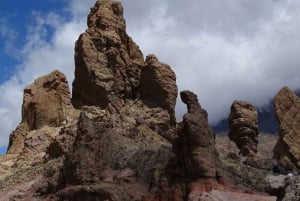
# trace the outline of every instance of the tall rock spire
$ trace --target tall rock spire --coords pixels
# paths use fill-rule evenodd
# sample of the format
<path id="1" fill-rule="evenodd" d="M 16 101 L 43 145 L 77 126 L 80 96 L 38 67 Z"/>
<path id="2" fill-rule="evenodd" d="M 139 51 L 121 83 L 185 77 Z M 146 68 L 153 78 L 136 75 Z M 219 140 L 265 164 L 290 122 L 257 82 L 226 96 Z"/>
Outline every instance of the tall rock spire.
<path id="1" fill-rule="evenodd" d="M 144 64 L 144 58 L 142 53 L 139 48 L 127 34 L 126 29 L 125 21 L 123 17 L 123 8 L 121 3 L 109 0 L 97 1 L 95 5 L 91 10 L 87 22 L 88 28 L 79 38 L 76 43 L 75 50 L 75 79 L 73 83 L 73 93 L 72 102 L 76 108 L 85 105 L 96 105 L 104 108 L 115 99 L 134 99 L 138 96 L 139 78 L 141 69 Z"/>

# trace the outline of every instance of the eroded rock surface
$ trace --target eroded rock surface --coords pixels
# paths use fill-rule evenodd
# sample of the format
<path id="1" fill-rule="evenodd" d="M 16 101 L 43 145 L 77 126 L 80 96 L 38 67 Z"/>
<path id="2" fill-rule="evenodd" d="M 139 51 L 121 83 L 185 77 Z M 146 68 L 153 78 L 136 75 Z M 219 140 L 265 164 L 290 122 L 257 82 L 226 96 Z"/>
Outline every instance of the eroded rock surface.
<path id="1" fill-rule="evenodd" d="M 240 150 L 240 154 L 244 156 L 252 156 L 256 155 L 257 151 L 257 147 L 258 139 L 257 137 L 259 133 L 258 128 L 258 120 L 257 111 L 255 107 L 251 104 L 245 101 L 234 101 L 232 105 L 229 120 L 229 124 L 230 126 L 228 135 L 230 140 L 234 141 Z"/>
<path id="2" fill-rule="evenodd" d="M 176 123 L 175 114 L 174 108 L 175 108 L 177 94 L 178 92 L 176 82 L 176 76 L 169 66 L 158 61 L 155 55 L 148 55 L 146 58 L 146 65 L 142 68 L 140 82 L 140 94 L 141 98 L 145 103 L 151 107 L 155 106 L 159 106 L 164 109 L 168 110 L 171 116 L 171 120 L 173 125 Z"/>
<path id="3" fill-rule="evenodd" d="M 23 104 L 23 120 L 11 136 L 11 141 L 8 154 L 0 158 L 0 197 L 6 200 L 45 200 L 49 201 L 82 200 L 139 201 L 186 201 L 218 199 L 225 196 L 230 200 L 255 197 L 249 194 L 230 193 L 223 180 L 222 169 L 215 146 L 215 136 L 208 123 L 206 110 L 202 109 L 195 94 L 189 91 L 181 91 L 181 99 L 187 105 L 188 111 L 183 118 L 183 122 L 176 124 L 174 110 L 177 94 L 176 76 L 169 66 L 160 62 L 154 55 L 147 56 L 145 61 L 139 48 L 126 33 L 122 4 L 111 0 L 98 0 L 88 16 L 88 30 L 79 36 L 75 49 L 75 79 L 73 83 L 73 92 L 72 103 L 77 109 L 73 108 L 70 102 L 65 79 L 59 72 L 54 72 L 54 78 L 38 79 L 25 93 L 26 104 Z M 49 108 L 40 106 L 39 101 L 54 101 L 53 105 L 49 104 Z M 233 190 L 241 188 L 237 185 Z M 33 106 L 36 102 L 39 107 Z"/>
<path id="4" fill-rule="evenodd" d="M 217 157 L 215 145 L 215 135 L 212 130 L 208 125 L 207 112 L 203 110 L 198 102 L 197 95 L 189 91 L 182 91 L 180 94 L 182 100 L 187 106 L 188 112 L 184 115 L 183 120 L 179 134 L 182 139 L 182 147 L 183 161 L 188 175 L 194 178 L 202 178 L 207 177 L 212 178 L 216 178 L 217 166 Z"/>
<path id="5" fill-rule="evenodd" d="M 291 177 L 286 177 L 285 182 L 285 186 L 282 190 L 280 195 L 278 197 L 277 201 L 285 201 L 300 200 L 300 193 L 299 195 L 300 189 L 300 177 L 298 176 L 293 176 Z"/>
<path id="6" fill-rule="evenodd" d="M 70 100 L 70 93 L 67 80 L 64 74 L 56 70 L 47 75 L 41 77 L 35 80 L 34 83 L 26 87 L 24 91 L 22 110 L 22 121 L 16 129 L 10 136 L 10 143 L 8 149 L 8 154 L 18 154 L 22 153 L 23 157 L 28 152 L 34 151 L 39 155 L 44 155 L 47 147 L 58 134 L 60 129 L 65 123 L 76 116 Z"/>
<path id="7" fill-rule="evenodd" d="M 135 99 L 138 95 L 138 89 L 140 81 L 140 73 L 144 63 L 144 58 L 142 53 L 139 48 L 127 34 L 126 29 L 125 21 L 123 17 L 123 7 L 119 2 L 111 1 L 97 1 L 95 5 L 88 16 L 88 28 L 86 32 L 80 35 L 75 47 L 75 79 L 73 83 L 72 103 L 77 107 L 85 105 L 95 105 L 105 109 L 108 104 L 116 99 Z"/>
<path id="8" fill-rule="evenodd" d="M 287 87 L 283 87 L 277 94 L 274 98 L 274 102 L 273 102 L 277 119 L 279 123 L 279 138 L 277 143 L 274 149 L 274 156 L 287 171 L 289 171 L 300 167 L 300 99 L 292 90 Z"/>
<path id="9" fill-rule="evenodd" d="M 28 127 L 28 130 L 38 129 L 45 125 L 53 127 L 57 127 L 62 125 L 63 121 L 66 119 L 68 112 L 72 107 L 70 100 L 70 93 L 67 80 L 64 74 L 58 71 L 53 71 L 53 72 L 45 76 L 39 78 L 34 81 L 34 83 L 28 86 L 24 90 L 24 95 L 22 109 L 22 122 L 25 127 Z"/>

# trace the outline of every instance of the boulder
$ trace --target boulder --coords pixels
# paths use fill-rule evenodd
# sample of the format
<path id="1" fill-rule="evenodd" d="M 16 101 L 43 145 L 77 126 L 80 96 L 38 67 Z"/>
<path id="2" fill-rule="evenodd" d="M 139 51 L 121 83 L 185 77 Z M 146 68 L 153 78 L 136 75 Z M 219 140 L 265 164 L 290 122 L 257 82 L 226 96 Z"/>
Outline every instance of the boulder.
<path id="1" fill-rule="evenodd" d="M 277 175 L 267 175 L 266 179 L 265 177 L 266 189 L 266 193 L 267 191 L 270 195 L 279 196 L 281 195 L 284 188 L 286 184 L 285 181 L 286 175 L 279 174 Z"/>
<path id="2" fill-rule="evenodd" d="M 274 156 L 279 162 L 281 166 L 285 167 L 286 171 L 290 171 L 300 167 L 300 112 L 299 114 L 300 108 L 300 99 L 292 90 L 287 87 L 283 87 L 276 95 L 274 98 L 273 104 L 275 109 L 275 114 L 277 119 L 279 123 L 279 138 L 274 148 L 273 153 L 274 151 Z"/>
<path id="3" fill-rule="evenodd" d="M 229 138 L 234 142 L 240 150 L 240 154 L 244 156 L 252 156 L 256 155 L 257 151 L 257 144 L 258 142 L 257 137 L 259 133 L 258 128 L 258 121 L 257 110 L 253 105 L 248 102 L 244 101 L 239 101 L 235 100 L 231 106 L 231 110 L 229 118 L 229 126 L 230 126 L 228 134 Z"/>

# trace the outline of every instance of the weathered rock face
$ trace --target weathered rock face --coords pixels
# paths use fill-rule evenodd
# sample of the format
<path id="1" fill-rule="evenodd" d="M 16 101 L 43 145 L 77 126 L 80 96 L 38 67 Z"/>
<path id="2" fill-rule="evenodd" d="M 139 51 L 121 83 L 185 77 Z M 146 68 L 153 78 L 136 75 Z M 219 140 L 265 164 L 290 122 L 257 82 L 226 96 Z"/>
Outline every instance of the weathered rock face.
<path id="1" fill-rule="evenodd" d="M 300 168 L 300 111 L 300 100 L 298 96 L 290 89 L 284 86 L 277 94 L 274 98 L 274 103 L 275 113 L 280 126 L 279 131 L 279 139 L 277 143 L 274 148 L 274 157 L 279 160 L 280 164 L 288 170 L 291 170 L 297 167 Z"/>
<path id="2" fill-rule="evenodd" d="M 75 76 L 72 102 L 77 109 L 73 109 L 68 98 L 70 93 L 65 90 L 67 85 L 60 75 L 54 73 L 54 78 L 38 79 L 34 85 L 25 91 L 26 101 L 23 105 L 23 121 L 11 136 L 11 142 L 8 155 L 0 158 L 0 191 L 0 200 L 42 200 L 52 201 L 79 200 L 144 201 L 176 201 L 219 200 L 225 196 L 230 200 L 252 197 L 251 195 L 228 193 L 222 181 L 221 168 L 215 146 L 215 136 L 208 124 L 206 111 L 201 108 L 196 95 L 189 91 L 183 91 L 181 95 L 182 101 L 187 104 L 188 112 L 184 115 L 183 122 L 176 125 L 174 112 L 174 108 L 177 94 L 176 77 L 168 65 L 159 62 L 154 55 L 149 55 L 144 63 L 142 54 L 137 46 L 125 32 L 125 22 L 122 15 L 123 9 L 120 3 L 110 0 L 98 0 L 88 17 L 88 30 L 79 37 L 75 49 Z M 42 96 L 55 103 L 47 108 L 41 107 L 39 101 L 44 102 L 44 98 L 38 96 Z M 9 174 L 10 168 L 15 172 Z"/>
<path id="3" fill-rule="evenodd" d="M 65 75 L 58 71 L 53 71 L 53 72 L 45 76 L 39 78 L 35 80 L 34 84 L 27 86 L 24 90 L 24 94 L 22 110 L 22 123 L 30 130 L 38 129 L 45 125 L 53 127 L 61 126 L 63 122 L 66 118 L 68 110 L 72 108 L 70 100 L 70 93 L 67 81 Z"/>
<path id="4" fill-rule="evenodd" d="M 258 142 L 257 137 L 259 133 L 258 128 L 258 120 L 257 111 L 255 107 L 251 104 L 245 101 L 234 101 L 231 107 L 231 111 L 230 115 L 229 120 L 230 129 L 228 135 L 230 140 L 234 141 L 240 150 L 240 154 L 244 156 L 254 156 L 257 152 L 257 144 Z"/>
<path id="5" fill-rule="evenodd" d="M 168 65 L 159 62 L 157 58 L 153 55 L 148 55 L 146 58 L 146 65 L 142 68 L 140 82 L 140 92 L 141 98 L 145 103 L 151 107 L 155 106 L 159 106 L 169 111 L 173 125 L 176 123 L 174 107 L 175 109 L 176 99 L 178 92 L 176 82 L 176 76 L 175 74 Z"/>
<path id="6" fill-rule="evenodd" d="M 54 71 L 51 73 L 35 80 L 34 83 L 25 88 L 22 109 L 22 122 L 10 136 L 10 143 L 8 149 L 8 153 L 12 153 L 16 154 L 24 151 L 24 147 L 32 147 L 40 146 L 39 143 L 41 143 L 45 149 L 49 139 L 55 138 L 53 133 L 58 133 L 58 131 L 54 131 L 56 127 L 62 126 L 65 121 L 73 116 L 73 107 L 70 100 L 70 93 L 67 80 L 64 74 L 58 71 Z M 44 128 L 46 135 L 43 131 L 39 132 L 35 131 Z M 37 153 L 41 153 L 41 149 L 37 147 Z M 40 142 L 44 140 L 44 144 Z"/>
<path id="7" fill-rule="evenodd" d="M 215 136 L 212 130 L 208 125 L 207 112 L 203 110 L 198 102 L 197 96 L 193 93 L 189 91 L 182 91 L 180 94 L 182 101 L 186 104 L 189 112 L 184 115 L 183 120 L 179 134 L 181 139 L 182 147 L 182 155 L 185 167 L 188 175 L 193 178 L 216 178 L 217 166 L 216 164 L 217 160 L 217 155 L 215 145 Z"/>
<path id="8" fill-rule="evenodd" d="M 141 69 L 144 64 L 144 60 L 143 55 L 138 47 L 128 35 L 127 36 L 125 21 L 123 17 L 123 7 L 119 2 L 104 0 L 106 1 L 97 1 L 95 5 L 92 9 L 88 17 L 88 28 L 86 32 L 80 35 L 75 47 L 75 79 L 73 83 L 72 103 L 77 107 L 85 105 L 94 105 L 106 108 L 108 104 L 116 99 L 134 99 L 138 96 L 139 78 Z"/>
<path id="9" fill-rule="evenodd" d="M 170 143 L 145 124 L 137 124 L 133 117 L 135 111 L 130 112 L 129 116 L 124 121 L 126 124 L 126 128 L 121 125 L 114 125 L 116 122 L 117 115 L 110 116 L 106 114 L 100 119 L 96 120 L 91 118 L 91 109 L 81 114 L 78 124 L 78 132 L 72 149 L 67 155 L 67 159 L 64 165 L 64 176 L 67 184 L 77 184 L 92 183 L 100 181 L 113 182 L 125 179 L 129 181 L 133 182 L 138 178 L 143 179 L 146 183 L 150 183 L 152 175 L 150 174 L 155 168 L 162 172 L 167 165 L 169 156 L 171 152 L 171 147 Z M 130 174 L 122 178 L 121 173 L 128 170 Z"/>

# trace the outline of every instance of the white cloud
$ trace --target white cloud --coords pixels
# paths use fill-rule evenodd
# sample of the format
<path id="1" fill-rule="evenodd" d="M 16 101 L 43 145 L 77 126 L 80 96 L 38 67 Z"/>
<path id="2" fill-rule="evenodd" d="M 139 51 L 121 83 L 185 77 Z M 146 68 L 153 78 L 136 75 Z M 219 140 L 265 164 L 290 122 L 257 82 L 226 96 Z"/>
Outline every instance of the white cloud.
<path id="1" fill-rule="evenodd" d="M 74 1 L 70 2 L 70 8 L 76 7 L 79 9 L 69 9 L 71 17 L 67 16 L 62 16 L 54 12 L 46 13 L 40 13 L 36 12 L 32 14 L 33 23 L 27 26 L 28 29 L 25 35 L 26 39 L 25 45 L 19 50 L 11 48 L 9 49 L 15 51 L 9 53 L 11 54 L 19 55 L 21 62 L 17 68 L 18 70 L 12 78 L 4 83 L 0 87 L 0 131 L 0 146 L 7 146 L 9 133 L 14 129 L 21 120 L 21 107 L 24 87 L 33 82 L 33 80 L 40 76 L 57 69 L 65 73 L 71 86 L 74 75 L 74 44 L 80 33 L 82 33 L 86 28 L 86 17 L 89 10 L 93 4 L 93 0 L 85 1 L 85 4 L 80 4 L 80 8 L 77 6 L 79 1 Z M 2 34 L 8 34 L 14 30 L 4 29 L 1 26 Z M 7 46 L 12 45 L 13 47 L 13 40 L 8 40 Z"/>
<path id="2" fill-rule="evenodd" d="M 148 7 L 147 2 L 137 17 L 134 11 L 135 7 L 130 2 L 125 0 L 125 14 L 128 15 L 127 20 L 128 31 L 146 54 L 154 53 L 163 61 L 169 64 L 176 72 L 180 90 L 189 89 L 196 93 L 203 108 L 207 109 L 210 122 L 214 123 L 228 115 L 230 106 L 234 99 L 247 100 L 259 107 L 266 105 L 282 86 L 286 85 L 293 89 L 300 88 L 299 66 L 300 38 L 299 32 L 300 28 L 300 2 L 292 0 L 270 1 L 253 0 L 249 1 L 238 0 L 234 1 L 227 0 L 222 2 L 215 0 L 208 1 L 202 0 L 193 0 L 189 1 L 171 0 L 166 1 L 162 4 L 156 1 Z M 180 100 L 178 100 L 177 111 L 177 117 L 181 118 L 185 111 Z M 159 18 L 151 17 L 153 13 L 158 12 L 157 7 L 161 6 L 160 11 Z"/>
<path id="3" fill-rule="evenodd" d="M 235 99 L 247 100 L 260 107 L 267 103 L 282 86 L 286 85 L 294 89 L 300 87 L 299 65 L 300 39 L 300 2 L 295 0 L 267 1 L 255 0 L 248 1 L 240 0 L 233 1 L 229 0 L 222 1 L 212 0 L 192 0 L 188 1 L 174 0 L 122 0 L 127 26 L 127 31 L 137 43 L 145 55 L 152 53 L 156 54 L 160 60 L 170 65 L 175 71 L 177 75 L 177 82 L 180 90 L 188 89 L 196 93 L 203 108 L 208 111 L 210 122 L 215 122 L 228 115 L 231 103 Z M 67 75 L 70 85 L 73 79 L 74 65 L 73 57 L 74 43 L 80 33 L 86 29 L 86 17 L 94 1 L 71 0 L 69 8 L 65 9 L 69 17 L 59 15 L 55 12 L 34 14 L 35 24 L 29 25 L 26 44 L 18 53 L 22 61 L 19 70 L 13 78 L 0 86 L 0 131 L 0 146 L 6 145 L 10 131 L 20 122 L 21 107 L 23 88 L 37 77 L 56 69 L 63 71 Z M 178 99 L 177 113 L 179 119 L 186 111 L 185 106 Z"/>

